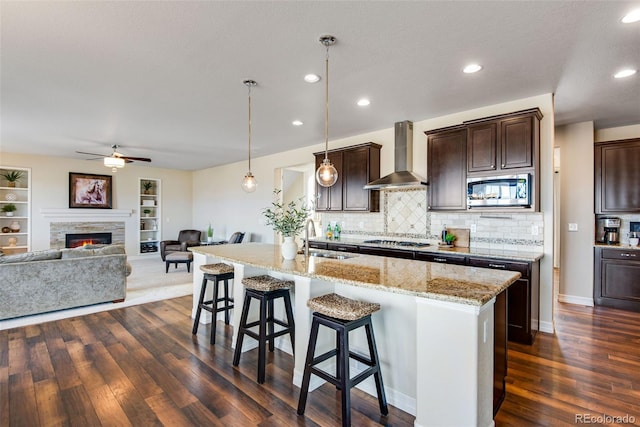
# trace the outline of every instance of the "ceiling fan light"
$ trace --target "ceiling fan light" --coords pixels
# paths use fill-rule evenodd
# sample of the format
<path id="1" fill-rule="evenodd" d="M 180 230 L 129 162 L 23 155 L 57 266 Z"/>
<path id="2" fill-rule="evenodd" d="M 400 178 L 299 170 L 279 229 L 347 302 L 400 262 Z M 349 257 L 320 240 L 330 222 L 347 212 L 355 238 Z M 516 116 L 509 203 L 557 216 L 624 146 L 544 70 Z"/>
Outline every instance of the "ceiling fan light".
<path id="1" fill-rule="evenodd" d="M 255 191 L 257 187 L 257 183 L 255 178 L 251 172 L 249 170 L 244 177 L 241 185 L 243 190 L 248 193 L 251 193 Z"/>
<path id="2" fill-rule="evenodd" d="M 104 160 L 104 166 L 112 168 L 123 168 L 125 165 L 125 160 L 121 158 L 115 157 L 105 157 Z"/>
<path id="3" fill-rule="evenodd" d="M 321 166 L 317 169 L 316 174 L 316 180 L 318 184 L 324 187 L 330 187 L 334 185 L 337 181 L 338 177 L 338 173 L 334 165 L 330 162 L 328 158 L 325 158 Z"/>

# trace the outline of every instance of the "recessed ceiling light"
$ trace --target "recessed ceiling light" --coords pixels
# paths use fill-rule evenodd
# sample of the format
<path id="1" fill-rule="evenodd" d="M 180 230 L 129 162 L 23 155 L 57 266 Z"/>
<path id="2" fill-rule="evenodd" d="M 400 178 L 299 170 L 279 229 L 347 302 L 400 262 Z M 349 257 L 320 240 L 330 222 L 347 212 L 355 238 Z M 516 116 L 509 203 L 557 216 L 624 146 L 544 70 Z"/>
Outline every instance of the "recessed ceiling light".
<path id="1" fill-rule="evenodd" d="M 640 21 L 640 9 L 635 9 L 624 16 L 621 20 L 622 23 L 632 23 Z"/>
<path id="2" fill-rule="evenodd" d="M 299 120 L 294 120 L 292 123 L 292 125 L 296 126 L 300 126 L 303 125 L 303 122 Z"/>
<path id="3" fill-rule="evenodd" d="M 628 77 L 633 75 L 637 73 L 637 70 L 633 69 L 623 69 L 614 74 L 614 78 L 618 78 L 617 79 Z"/>
<path id="4" fill-rule="evenodd" d="M 463 72 L 468 74 L 477 72 L 481 70 L 482 68 L 482 66 L 478 64 L 470 64 L 464 67 Z"/>
<path id="5" fill-rule="evenodd" d="M 315 83 L 319 81 L 321 77 L 315 74 L 308 74 L 304 76 L 304 80 L 309 83 Z"/>
<path id="6" fill-rule="evenodd" d="M 370 105 L 370 100 L 366 98 L 363 98 L 359 100 L 358 99 L 357 104 L 359 106 L 366 106 Z"/>

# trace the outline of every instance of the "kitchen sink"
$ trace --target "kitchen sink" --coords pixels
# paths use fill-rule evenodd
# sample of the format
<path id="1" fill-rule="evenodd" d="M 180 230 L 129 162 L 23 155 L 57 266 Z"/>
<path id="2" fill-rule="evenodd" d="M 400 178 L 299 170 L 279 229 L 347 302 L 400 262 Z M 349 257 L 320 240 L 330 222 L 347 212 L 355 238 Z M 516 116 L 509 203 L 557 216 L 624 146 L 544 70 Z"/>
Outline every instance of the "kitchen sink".
<path id="1" fill-rule="evenodd" d="M 340 253 L 327 252 L 323 252 L 311 251 L 308 256 L 325 258 L 332 259 L 342 260 L 354 257 L 354 255 L 348 255 Z"/>

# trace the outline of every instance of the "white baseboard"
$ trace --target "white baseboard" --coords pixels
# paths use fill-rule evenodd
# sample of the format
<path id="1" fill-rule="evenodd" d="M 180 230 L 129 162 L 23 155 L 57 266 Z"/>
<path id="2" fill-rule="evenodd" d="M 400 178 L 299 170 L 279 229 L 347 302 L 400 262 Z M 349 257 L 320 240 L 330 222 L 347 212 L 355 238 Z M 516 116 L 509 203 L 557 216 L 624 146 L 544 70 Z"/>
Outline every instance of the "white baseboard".
<path id="1" fill-rule="evenodd" d="M 554 329 L 553 324 L 552 322 L 546 322 L 540 321 L 539 324 L 539 330 L 540 332 L 551 333 L 551 334 L 555 333 Z"/>
<path id="2" fill-rule="evenodd" d="M 593 298 L 589 297 L 582 297 L 570 295 L 562 294 L 558 294 L 558 302 L 573 304 L 586 306 L 593 307 L 594 303 Z"/>

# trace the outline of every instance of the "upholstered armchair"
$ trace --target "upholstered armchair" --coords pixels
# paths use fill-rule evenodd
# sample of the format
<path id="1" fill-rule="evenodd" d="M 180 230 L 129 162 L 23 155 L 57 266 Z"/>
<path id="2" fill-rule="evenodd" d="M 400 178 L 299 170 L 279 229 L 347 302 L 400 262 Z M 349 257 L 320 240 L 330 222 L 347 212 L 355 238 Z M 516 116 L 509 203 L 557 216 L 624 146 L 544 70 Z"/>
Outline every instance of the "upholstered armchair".
<path id="1" fill-rule="evenodd" d="M 160 252 L 162 260 L 165 261 L 165 258 L 168 253 L 179 251 L 187 251 L 188 247 L 200 245 L 201 231 L 199 230 L 181 230 L 177 240 L 165 240 L 160 242 Z"/>
<path id="2" fill-rule="evenodd" d="M 245 235 L 245 233 L 243 232 L 234 232 L 226 243 L 231 244 L 241 243 Z"/>

